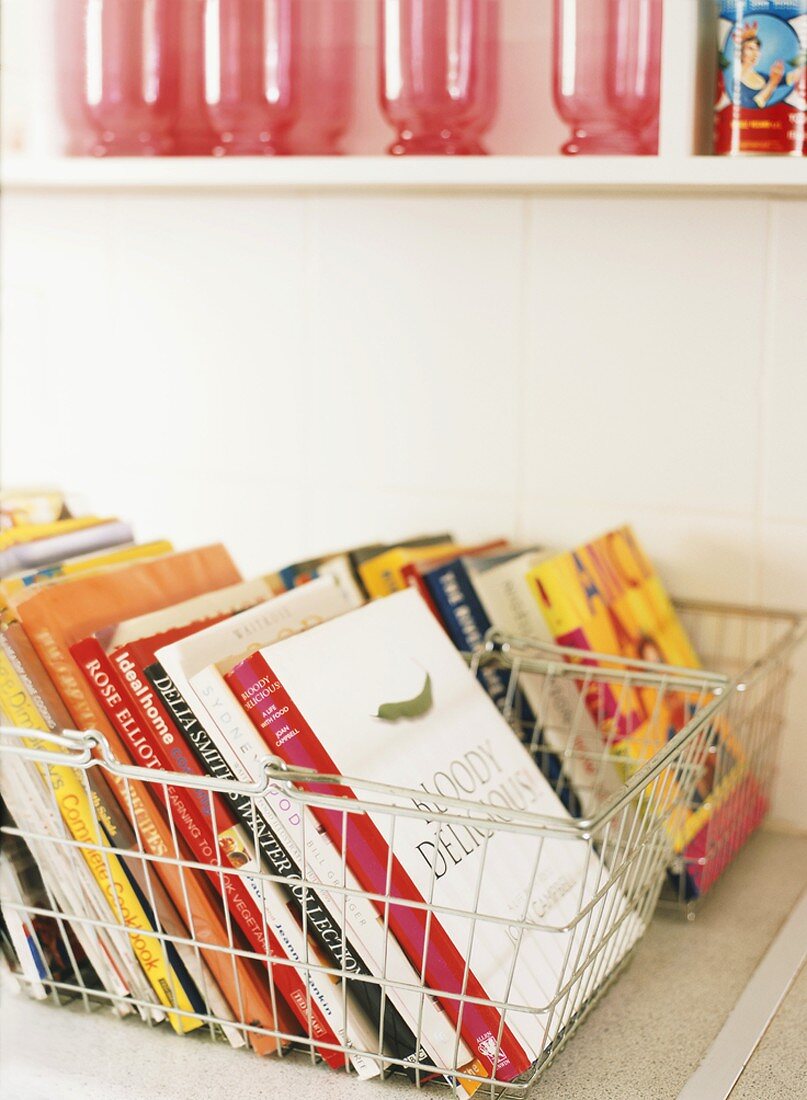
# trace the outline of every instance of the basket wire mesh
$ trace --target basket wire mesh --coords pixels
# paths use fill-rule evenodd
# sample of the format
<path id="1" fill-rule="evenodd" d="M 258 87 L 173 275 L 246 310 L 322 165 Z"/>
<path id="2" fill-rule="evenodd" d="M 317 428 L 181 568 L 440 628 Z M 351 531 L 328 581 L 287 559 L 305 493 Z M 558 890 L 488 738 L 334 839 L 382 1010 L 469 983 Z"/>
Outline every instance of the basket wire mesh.
<path id="1" fill-rule="evenodd" d="M 695 670 L 647 668 L 612 657 L 603 667 L 570 665 L 558 654 L 538 656 L 532 646 L 498 636 L 470 659 L 476 673 L 495 666 L 509 678 L 504 713 L 562 798 L 568 794 L 568 771 L 575 766 L 589 776 L 583 813 L 542 817 L 519 807 L 515 795 L 501 806 L 444 793 L 437 796 L 353 777 L 315 775 L 267 757 L 262 783 L 236 783 L 134 767 L 115 760 L 103 736 L 94 732 L 46 734 L 2 726 L 3 795 L 11 817 L 1 826 L 5 841 L 26 844 L 41 871 L 42 889 L 36 901 L 3 891 L 3 909 L 26 922 L 44 960 L 48 958 L 36 930 L 54 921 L 67 948 L 62 970 L 55 973 L 47 961 L 37 980 L 19 974 L 22 985 L 38 986 L 55 1002 L 80 999 L 88 1011 L 105 1003 L 121 1014 L 136 1011 L 151 1025 L 169 1016 L 181 1035 L 199 1020 L 211 1035 L 238 1045 L 263 1036 L 280 1055 L 294 1048 L 316 1061 L 325 1050 L 338 1051 L 348 1072 L 368 1063 L 382 1072 L 405 1071 L 417 1086 L 435 1078 L 447 1081 L 462 1095 L 522 1095 L 562 1048 L 629 959 L 654 910 L 674 846 L 715 737 L 715 728 L 738 695 L 726 676 Z M 218 854 L 214 873 L 228 942 L 211 942 L 197 929 L 186 889 L 181 928 L 167 928 L 160 918 L 160 877 L 166 867 L 176 868 L 182 882 L 212 869 L 188 856 L 177 833 L 170 792 L 204 791 L 214 829 L 219 796 L 247 796 L 254 852 L 260 852 L 260 809 L 273 791 L 297 804 L 308 829 L 317 827 L 310 811 L 323 806 L 342 815 L 342 845 L 335 855 L 338 873 L 326 880 L 303 850 L 297 897 L 315 893 L 338 915 L 343 931 L 357 911 L 373 917 L 391 946 L 390 919 L 405 906 L 425 913 L 424 960 L 436 921 L 450 928 L 466 967 L 460 983 L 445 989 L 426 983 L 425 963 L 406 981 L 391 963 L 392 949 L 385 949 L 370 973 L 358 974 L 334 963 L 346 950 L 326 959 L 313 940 L 305 903 L 298 908 L 306 954 L 299 959 L 251 950 L 234 925 L 227 903 L 228 883 L 237 878 L 263 893 L 269 882 L 288 888 L 288 880 L 266 869 L 233 867 Z M 103 907 L 87 873 L 86 855 L 105 861 L 120 857 L 97 820 L 90 836 L 79 840 L 66 828 L 56 795 L 60 769 L 70 769 L 93 806 L 92 775 L 105 772 L 129 812 L 136 842 L 122 860 L 137 871 L 155 916 L 153 929 L 136 933 L 158 950 L 177 950 L 196 976 L 204 1011 L 181 1010 L 175 987 L 167 1010 L 141 976 L 133 933 L 119 904 Z M 429 889 L 416 900 L 393 891 L 391 867 L 407 819 L 419 820 L 436 853 L 458 857 L 457 836 L 477 842 L 459 904 L 440 898 L 438 858 L 432 858 Z M 305 980 L 309 1024 L 318 989 L 326 983 L 339 999 L 343 1023 L 338 1043 L 328 1043 L 278 1025 L 278 968 L 292 966 Z M 657 749 L 630 760 L 614 744 L 612 727 L 604 718 L 595 747 L 590 738 L 592 701 L 606 697 L 620 710 L 635 691 L 642 691 Z M 274 1009 L 275 1027 L 259 1027 L 244 1011 L 237 966 L 233 965 L 235 1002 L 217 1008 L 208 964 L 213 952 L 244 961 L 259 972 Z M 385 891 L 360 890 L 346 857 L 350 817 L 369 813 L 390 847 Z M 391 1004 L 410 1022 L 419 1046 L 431 1051 L 433 1037 L 425 1020 L 454 1006 L 450 1046 L 413 1064 L 388 1050 L 383 1015 Z M 577 705 L 552 712 L 554 735 L 563 739 L 562 768 L 552 771 L 543 726 L 522 727 L 519 701 L 526 685 L 550 699 L 559 687 L 579 692 Z M 496 988 L 472 997 L 467 982 L 475 945 L 486 925 L 506 926 L 510 947 Z M 475 1002 L 497 1010 L 502 1021 L 492 1043 L 493 1073 L 470 1067 L 462 1026 L 463 1012 Z M 520 885 L 521 912 L 499 909 L 491 882 L 501 869 L 486 865 L 488 846 L 497 832 L 518 841 L 519 864 L 508 871 Z M 154 855 L 143 836 L 134 804 L 138 783 L 157 793 L 170 825 L 174 853 Z M 530 1034 L 540 1057 L 515 1081 L 499 1069 L 504 1027 Z M 541 880 L 551 857 L 564 859 L 578 871 L 559 909 L 540 897 Z M 551 962 L 540 998 L 524 996 L 542 976 L 524 977 L 526 947 L 532 938 Z M 356 1006 L 358 983 L 374 984 L 380 991 L 381 1019 L 369 1021 Z M 660 725 L 670 699 L 688 699 L 687 720 L 672 734 Z M 755 726 L 769 718 L 769 691 L 743 719 Z M 125 965 L 126 992 L 109 979 L 109 953 Z M 97 965 L 94 978 L 80 957 L 79 944 Z M 352 790 L 356 799 L 339 797 L 339 787 Z"/>
<path id="2" fill-rule="evenodd" d="M 702 662 L 704 679 L 723 693 L 723 700 L 704 747 L 700 780 L 691 787 L 689 810 L 703 826 L 689 844 L 684 845 L 685 832 L 680 836 L 660 902 L 693 920 L 701 903 L 769 811 L 787 705 L 787 695 L 795 654 L 807 635 L 807 616 L 797 613 L 700 601 L 676 601 L 676 608 Z M 613 656 L 505 636 L 494 630 L 488 635 L 492 642 L 518 653 L 605 668 L 619 667 Z M 688 670 L 632 658 L 629 666 L 635 673 L 644 672 L 681 681 Z M 659 731 L 651 720 L 635 747 L 641 757 L 650 758 L 657 747 Z M 681 698 L 691 713 L 700 703 L 685 691 Z M 604 732 L 610 748 L 614 749 L 612 729 Z M 582 697 L 586 694 L 586 680 L 580 683 Z"/>
<path id="3" fill-rule="evenodd" d="M 701 887 L 697 898 L 687 897 L 682 876 L 672 902 L 692 920 L 698 907 L 770 808 L 787 708 L 788 693 L 798 649 L 807 637 L 807 616 L 796 612 L 692 601 L 678 603 L 679 614 L 705 667 L 727 675 L 731 685 L 724 704 L 725 725 L 730 741 L 729 751 L 722 750 L 719 735 L 712 742 L 707 772 L 712 776 L 709 793 L 715 803 L 706 828 L 702 850 L 693 856 Z M 737 759 L 730 746 L 736 746 L 745 774 L 753 780 L 731 790 L 731 777 L 736 770 Z"/>

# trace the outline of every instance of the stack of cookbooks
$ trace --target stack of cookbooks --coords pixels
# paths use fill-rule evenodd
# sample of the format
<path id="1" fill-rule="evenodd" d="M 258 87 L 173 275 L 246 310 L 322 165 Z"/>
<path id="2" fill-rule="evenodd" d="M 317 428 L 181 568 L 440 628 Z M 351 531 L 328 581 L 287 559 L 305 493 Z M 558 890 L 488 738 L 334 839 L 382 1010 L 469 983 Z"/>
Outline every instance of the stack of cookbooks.
<path id="1" fill-rule="evenodd" d="M 167 542 L 137 543 L 129 526 L 113 518 L 71 517 L 57 493 L 4 497 L 0 552 L 0 715 L 27 748 L 65 755 L 64 765 L 5 753 L 2 795 L 25 852 L 3 856 L 3 898 L 24 899 L 6 910 L 4 947 L 36 994 L 68 966 L 65 988 L 92 989 L 123 1014 L 133 1011 L 187 1033 L 217 1020 L 231 1044 L 275 1054 L 302 1040 L 331 1066 L 374 1078 L 392 1064 L 417 1079 L 443 1075 L 459 1096 L 471 1096 L 486 1079 L 513 1081 L 551 1048 L 568 1022 L 553 1000 L 580 961 L 596 950 L 597 928 L 619 923 L 622 935 L 603 956 L 590 992 L 604 982 L 643 929 L 622 898 L 598 894 L 606 869 L 583 839 L 536 839 L 525 830 L 494 827 L 525 811 L 569 823 L 620 782 L 619 765 L 600 770 L 595 786 L 566 752 L 561 714 L 576 704 L 572 680 L 548 700 L 526 682 L 514 722 L 498 673 L 473 675 L 459 651 L 476 648 L 490 627 L 601 649 L 607 624 L 621 650 L 637 636 L 668 660 L 694 662 L 668 600 L 627 529 L 569 555 L 497 541 L 460 545 L 448 534 L 333 553 L 245 581 L 221 544 L 178 552 Z M 148 770 L 151 781 L 100 768 L 76 769 L 68 743 L 52 739 L 62 729 L 98 731 L 117 761 Z M 643 700 L 637 693 L 634 712 L 613 715 L 626 754 L 638 752 Z M 16 918 L 44 894 L 52 911 L 70 916 L 34 930 Z M 265 778 L 269 755 L 294 769 L 306 798 Z M 463 799 L 489 810 L 491 828 L 463 824 Z M 577 726 L 593 745 L 603 732 L 593 719 Z M 305 783 L 305 768 L 329 779 Z"/>

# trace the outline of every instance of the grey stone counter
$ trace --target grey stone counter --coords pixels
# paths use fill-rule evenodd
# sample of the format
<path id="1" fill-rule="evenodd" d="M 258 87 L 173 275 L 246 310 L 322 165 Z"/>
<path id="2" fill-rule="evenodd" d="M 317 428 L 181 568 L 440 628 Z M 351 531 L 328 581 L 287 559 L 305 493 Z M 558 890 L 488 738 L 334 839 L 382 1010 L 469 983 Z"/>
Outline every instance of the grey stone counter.
<path id="1" fill-rule="evenodd" d="M 799 1087 L 807 1096 L 807 968 L 804 968 L 789 992 L 731 1095 L 731 1100 L 773 1100 L 798 1095 Z"/>
<path id="2" fill-rule="evenodd" d="M 807 882 L 807 838 L 764 831 L 754 837 L 691 924 L 660 911 L 629 966 L 530 1094 L 542 1100 L 673 1100 L 720 1029 L 735 1002 Z M 0 1092 L 4 1100 L 207 1100 L 290 1096 L 297 1100 L 345 1100 L 349 1097 L 382 1100 L 417 1095 L 405 1081 L 358 1082 L 297 1057 L 262 1060 L 195 1035 L 181 1039 L 164 1027 L 150 1030 L 135 1020 L 120 1021 L 101 1011 L 88 1016 L 78 1007 L 61 1008 L 5 993 L 0 1006 Z M 797 1095 L 807 1067 L 803 1030 L 807 983 L 803 977 L 794 987 L 738 1085 L 736 1095 L 741 1100 L 786 1100 Z M 448 1092 L 435 1086 L 420 1095 L 447 1096 Z"/>

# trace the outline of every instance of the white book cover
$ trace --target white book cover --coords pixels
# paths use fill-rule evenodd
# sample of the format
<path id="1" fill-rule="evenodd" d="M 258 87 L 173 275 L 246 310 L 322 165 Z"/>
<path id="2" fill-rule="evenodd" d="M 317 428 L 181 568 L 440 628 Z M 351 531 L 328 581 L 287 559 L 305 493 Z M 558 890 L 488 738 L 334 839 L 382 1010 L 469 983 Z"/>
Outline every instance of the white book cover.
<path id="1" fill-rule="evenodd" d="M 320 830 L 310 811 L 273 783 L 266 797 L 255 799 L 257 812 L 263 814 L 287 852 L 303 872 L 305 881 L 315 887 L 318 900 L 354 944 L 371 973 L 400 985 L 387 987 L 387 995 L 436 1066 L 448 1069 L 458 1064 L 469 1073 L 479 1071 L 465 1042 L 458 1041 L 452 1024 L 434 998 L 422 995 L 417 989 L 421 979 L 395 939 L 389 935 L 368 898 L 362 896 L 359 883 L 348 867 L 343 869 L 341 856 Z M 205 668 L 191 678 L 193 690 L 208 712 L 206 727 L 214 744 L 240 782 L 258 782 L 263 778 L 267 749 L 256 730 L 244 720 L 243 711 L 215 665 Z M 329 892 L 328 886 L 345 887 L 351 894 Z M 459 1083 L 455 1090 L 460 1100 L 467 1094 Z"/>
<path id="2" fill-rule="evenodd" d="M 254 651 L 269 643 L 309 628 L 351 610 L 351 601 L 334 578 L 326 577 L 313 580 L 280 596 L 271 597 L 233 616 L 159 649 L 156 654 L 159 663 L 182 694 L 191 676 L 207 665 L 229 657 Z"/>
<path id="3" fill-rule="evenodd" d="M 168 630 L 239 611 L 271 598 L 272 594 L 268 584 L 262 577 L 205 593 L 154 612 L 147 613 L 116 624 L 99 634 L 107 652 Z"/>
<path id="4" fill-rule="evenodd" d="M 394 853 L 423 896 L 441 908 L 438 918 L 491 999 L 509 1002 L 505 1020 L 531 1059 L 539 1057 L 565 1024 L 563 1008 L 543 1012 L 591 949 L 603 916 L 603 902 L 595 902 L 593 920 L 579 922 L 572 931 L 563 931 L 607 881 L 607 869 L 572 828 L 564 839 L 544 833 L 440 822 L 450 808 L 441 800 L 453 797 L 483 803 L 485 818 L 506 824 L 515 810 L 549 817 L 562 831 L 572 819 L 527 752 L 446 636 L 418 593 L 410 589 L 370 604 L 336 620 L 262 650 L 262 656 L 342 774 L 416 791 L 402 805 L 427 810 L 427 819 L 374 812 L 370 815 L 382 836 L 389 839 L 394 819 Z M 610 890 L 606 903 L 611 920 L 624 914 L 624 901 Z M 626 950 L 640 929 L 637 921 L 629 915 L 621 951 Z M 418 700 L 416 716 L 403 717 L 397 703 Z M 600 982 L 621 953 L 611 950 L 608 968 L 600 968 Z M 283 739 L 298 735 L 293 725 Z M 385 799 L 375 790 L 370 800 Z M 362 797 L 359 780 L 353 789 Z"/>
<path id="5" fill-rule="evenodd" d="M 247 783 L 261 779 L 267 749 L 213 662 L 232 664 L 234 651 L 242 658 L 247 647 L 251 652 L 347 612 L 353 606 L 348 591 L 331 576 L 319 578 L 270 601 L 161 649 L 155 656 L 237 778 Z M 328 884 L 359 891 L 358 883 L 349 871 L 345 879 L 340 856 L 302 805 L 272 783 L 268 796 L 255 802 L 298 867 L 305 869 L 306 879 L 323 887 L 316 892 L 321 902 L 355 944 L 372 973 L 417 987 L 419 977 L 396 941 L 388 937 L 370 901 L 358 895 L 345 904 L 345 894 L 328 892 Z M 472 1060 L 470 1051 L 462 1041 L 457 1051 L 455 1032 L 449 1020 L 432 998 L 424 998 L 415 990 L 389 989 L 388 994 L 414 1035 L 418 1035 L 438 1066 L 468 1065 Z"/>
<path id="6" fill-rule="evenodd" d="M 318 577 L 331 576 L 337 580 L 343 590 L 351 609 L 361 606 L 366 602 L 365 596 L 355 579 L 348 554 L 339 554 L 327 559 L 317 567 Z"/>
<path id="7" fill-rule="evenodd" d="M 534 674 L 521 674 L 521 685 L 528 703 L 542 726 L 546 744 L 557 754 L 567 780 L 578 798 L 584 817 L 593 814 L 608 797 L 623 785 L 615 766 L 605 757 L 602 738 L 573 681 L 559 676 L 548 678 Z M 550 555 L 553 551 L 528 551 L 487 566 L 472 559 L 466 559 L 469 577 L 492 624 L 503 631 L 519 637 L 549 643 L 554 641 L 526 580 L 528 570 Z"/>

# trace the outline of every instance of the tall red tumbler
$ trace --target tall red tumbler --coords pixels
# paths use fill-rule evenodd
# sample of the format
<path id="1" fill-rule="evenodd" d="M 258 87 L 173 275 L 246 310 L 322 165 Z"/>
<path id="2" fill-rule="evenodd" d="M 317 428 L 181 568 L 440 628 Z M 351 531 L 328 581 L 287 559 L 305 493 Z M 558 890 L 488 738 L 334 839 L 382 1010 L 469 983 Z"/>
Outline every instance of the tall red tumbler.
<path id="1" fill-rule="evenodd" d="M 481 140 L 495 117 L 498 88 L 498 42 L 499 0 L 380 0 L 381 46 L 379 58 L 381 107 L 387 119 L 398 133 L 388 152 L 394 155 L 469 155 L 486 153 Z"/>
<path id="2" fill-rule="evenodd" d="M 150 155 L 172 153 L 177 97 L 178 8 L 175 0 L 58 0 L 56 7 L 59 84 L 62 113 L 68 129 L 68 152 L 77 155 Z"/>
<path id="3" fill-rule="evenodd" d="M 175 143 L 174 153 L 178 155 L 193 156 L 212 155 L 218 144 L 219 138 L 210 120 L 206 100 L 205 36 L 206 0 L 175 0 L 179 10 L 180 43 L 177 62 L 178 101 L 174 133 Z"/>
<path id="4" fill-rule="evenodd" d="M 294 0 L 298 8 L 298 30 L 296 45 L 299 87 L 299 109 L 296 123 L 290 137 L 291 152 L 302 155 L 337 155 L 341 153 L 341 141 L 352 122 L 355 92 L 357 0 Z"/>
<path id="5" fill-rule="evenodd" d="M 572 129 L 572 138 L 561 147 L 566 155 L 590 154 L 648 155 L 656 152 L 646 134 L 653 133 L 659 110 L 661 50 L 662 0 L 554 0 L 554 55 L 553 90 L 555 105 L 561 117 Z"/>
<path id="6" fill-rule="evenodd" d="M 287 135 L 299 113 L 299 61 L 296 42 L 299 31 L 299 10 L 295 0 L 205 0 L 204 52 L 205 56 L 205 95 L 208 114 L 218 138 L 214 151 L 218 155 L 275 155 L 289 152 Z"/>

